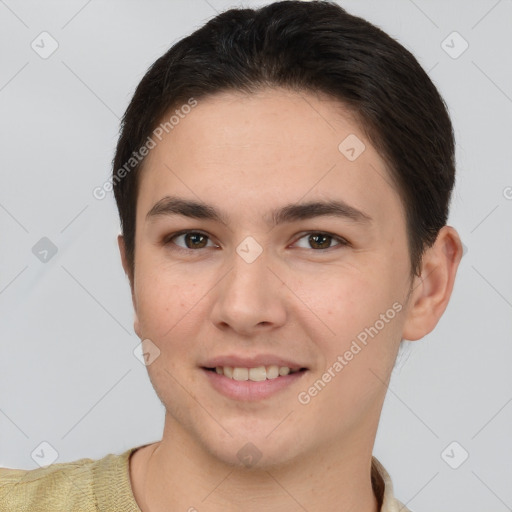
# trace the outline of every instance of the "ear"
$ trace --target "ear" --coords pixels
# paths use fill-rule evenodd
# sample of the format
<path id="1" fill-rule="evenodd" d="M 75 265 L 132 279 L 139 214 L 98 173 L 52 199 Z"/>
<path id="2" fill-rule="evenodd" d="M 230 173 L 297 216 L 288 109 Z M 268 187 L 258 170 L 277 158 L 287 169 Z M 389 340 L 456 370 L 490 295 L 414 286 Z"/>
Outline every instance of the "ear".
<path id="1" fill-rule="evenodd" d="M 120 234 L 117 238 L 121 259 L 122 265 L 125 273 L 128 277 L 131 291 L 132 302 L 134 310 L 134 330 L 141 340 L 140 327 L 137 312 L 137 307 L 134 289 L 134 277 L 127 261 L 125 244 L 124 237 Z"/>
<path id="2" fill-rule="evenodd" d="M 406 340 L 417 340 L 424 337 L 434 329 L 447 306 L 452 292 L 456 274 L 463 252 L 461 240 L 456 230 L 450 226 L 445 226 L 440 230 L 433 246 L 426 250 L 422 258 L 421 275 L 416 277 L 413 282 L 407 310 L 407 315 L 402 336 Z"/>

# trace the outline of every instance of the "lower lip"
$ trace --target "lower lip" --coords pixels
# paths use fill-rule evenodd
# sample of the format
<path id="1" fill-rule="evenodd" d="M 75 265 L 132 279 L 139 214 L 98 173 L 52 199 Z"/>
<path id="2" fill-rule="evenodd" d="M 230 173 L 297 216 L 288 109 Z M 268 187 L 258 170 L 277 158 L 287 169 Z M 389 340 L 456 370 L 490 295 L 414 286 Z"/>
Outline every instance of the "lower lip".
<path id="1" fill-rule="evenodd" d="M 258 382 L 248 380 L 246 381 L 238 381 L 212 371 L 202 368 L 212 387 L 220 393 L 232 399 L 246 401 L 255 401 L 265 399 L 290 386 L 303 377 L 307 370 L 304 370 L 283 376 Z"/>

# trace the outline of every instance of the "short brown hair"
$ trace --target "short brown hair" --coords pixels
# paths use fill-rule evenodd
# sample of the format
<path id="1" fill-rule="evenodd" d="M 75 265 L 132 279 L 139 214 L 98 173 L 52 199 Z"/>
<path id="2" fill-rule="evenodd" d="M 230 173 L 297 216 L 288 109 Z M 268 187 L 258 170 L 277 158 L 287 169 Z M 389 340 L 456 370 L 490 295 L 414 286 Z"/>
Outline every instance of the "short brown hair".
<path id="1" fill-rule="evenodd" d="M 122 120 L 121 131 L 113 163 L 113 185 L 125 243 L 127 262 L 134 277 L 135 233 L 138 179 L 144 160 L 134 162 L 132 172 L 123 172 L 123 178 L 119 180 L 119 171 L 145 143 L 162 120 L 171 110 L 193 98 L 197 100 L 219 92 L 234 90 L 250 93 L 263 87 L 284 87 L 295 91 L 322 92 L 341 102 L 356 114 L 365 133 L 387 163 L 404 205 L 412 273 L 419 274 L 422 254 L 435 240 L 440 229 L 446 224 L 455 176 L 454 135 L 446 105 L 430 78 L 410 52 L 383 31 L 362 18 L 351 15 L 338 5 L 327 1 L 279 1 L 257 9 L 235 8 L 219 14 L 193 33 L 175 44 L 151 66 L 139 84 Z"/>

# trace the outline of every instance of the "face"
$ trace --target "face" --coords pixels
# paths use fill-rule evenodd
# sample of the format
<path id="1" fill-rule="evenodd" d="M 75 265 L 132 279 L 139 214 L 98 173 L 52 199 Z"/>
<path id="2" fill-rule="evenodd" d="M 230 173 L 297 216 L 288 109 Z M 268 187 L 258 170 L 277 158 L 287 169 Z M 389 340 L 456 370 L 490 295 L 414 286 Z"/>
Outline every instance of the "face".
<path id="1" fill-rule="evenodd" d="M 403 206 L 384 163 L 356 123 L 337 101 L 316 95 L 271 89 L 250 95 L 223 93 L 201 100 L 148 154 L 140 182 L 137 207 L 133 295 L 136 332 L 142 340 L 149 339 L 154 354 L 160 353 L 148 367 L 149 376 L 167 412 L 166 423 L 217 459 L 238 464 L 248 451 L 261 465 L 288 462 L 306 455 L 318 454 L 338 446 L 356 450 L 373 440 L 389 378 L 402 336 L 410 287 L 410 263 Z M 276 367 L 298 370 L 275 378 Z M 177 200 L 201 203 L 207 208 L 193 207 Z"/>

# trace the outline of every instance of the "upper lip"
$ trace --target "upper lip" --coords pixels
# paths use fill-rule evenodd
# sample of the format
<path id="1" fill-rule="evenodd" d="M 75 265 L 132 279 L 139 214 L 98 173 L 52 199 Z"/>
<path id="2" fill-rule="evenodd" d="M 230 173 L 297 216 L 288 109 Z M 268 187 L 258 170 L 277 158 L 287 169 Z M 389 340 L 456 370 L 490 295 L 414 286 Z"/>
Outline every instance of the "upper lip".
<path id="1" fill-rule="evenodd" d="M 208 360 L 203 366 L 204 368 L 227 367 L 254 368 L 264 366 L 276 365 L 280 367 L 288 367 L 293 370 L 296 369 L 306 368 L 306 366 L 286 358 L 275 355 L 267 354 L 260 354 L 251 357 L 247 356 L 228 355 L 222 356 L 218 356 Z"/>

